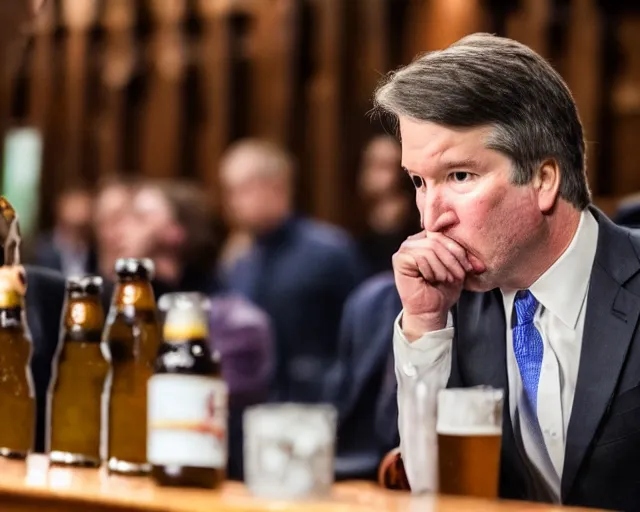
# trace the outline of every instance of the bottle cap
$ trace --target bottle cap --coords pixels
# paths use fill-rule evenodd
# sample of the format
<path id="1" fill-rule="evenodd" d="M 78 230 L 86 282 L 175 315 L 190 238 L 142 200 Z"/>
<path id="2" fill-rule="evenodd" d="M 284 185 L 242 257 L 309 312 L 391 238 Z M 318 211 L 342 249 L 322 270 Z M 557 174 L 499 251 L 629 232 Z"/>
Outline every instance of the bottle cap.
<path id="1" fill-rule="evenodd" d="M 119 258 L 115 264 L 115 269 L 116 273 L 120 278 L 137 277 L 150 280 L 154 278 L 155 272 L 155 266 L 152 259 L 144 258 L 139 259 L 133 258 Z"/>
<path id="2" fill-rule="evenodd" d="M 74 298 L 79 298 L 87 296 L 98 296 L 102 293 L 103 283 L 102 277 L 93 275 L 87 276 L 74 276 L 67 278 L 66 286 L 67 296 Z"/>

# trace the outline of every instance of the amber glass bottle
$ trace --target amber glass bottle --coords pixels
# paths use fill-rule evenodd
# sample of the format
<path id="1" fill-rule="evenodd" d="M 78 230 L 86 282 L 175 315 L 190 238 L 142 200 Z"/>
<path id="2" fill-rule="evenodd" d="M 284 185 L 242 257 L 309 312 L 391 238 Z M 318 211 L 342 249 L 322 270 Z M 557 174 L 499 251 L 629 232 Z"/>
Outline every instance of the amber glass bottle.
<path id="1" fill-rule="evenodd" d="M 110 472 L 125 474 L 146 474 L 151 470 L 146 458 L 147 412 L 147 381 L 152 376 L 155 361 L 161 339 L 154 296 L 150 281 L 153 277 L 154 269 L 153 261 L 146 259 L 120 259 L 116 263 L 117 282 L 102 338 L 103 350 L 108 354 L 111 364 L 111 370 L 107 379 L 103 396 L 104 406 L 108 411 L 107 444 L 107 467 Z"/>
<path id="2" fill-rule="evenodd" d="M 0 266 L 0 456 L 12 458 L 25 458 L 33 449 L 35 433 L 35 396 L 30 363 L 32 352 L 32 342 L 26 321 L 24 301 L 26 290 L 24 269 L 20 266 Z"/>
<path id="3" fill-rule="evenodd" d="M 102 352 L 100 342 L 105 320 L 101 299 L 102 287 L 102 278 L 94 276 L 79 278 L 68 278 L 67 290 L 59 343 L 49 393 L 49 456 L 52 464 L 97 467 L 101 464 L 100 448 L 102 419 L 101 408 L 101 397 L 109 368 L 109 363 Z"/>
<path id="4" fill-rule="evenodd" d="M 154 376 L 149 380 L 148 403 L 148 459 L 152 466 L 152 478 L 161 486 L 172 486 L 216 488 L 225 480 L 227 460 L 227 386 L 222 377 L 218 354 L 211 356 L 208 323 L 208 301 L 203 295 L 196 293 L 177 293 L 164 295 L 159 301 L 160 310 L 166 311 L 163 333 L 163 342 L 159 351 Z"/>

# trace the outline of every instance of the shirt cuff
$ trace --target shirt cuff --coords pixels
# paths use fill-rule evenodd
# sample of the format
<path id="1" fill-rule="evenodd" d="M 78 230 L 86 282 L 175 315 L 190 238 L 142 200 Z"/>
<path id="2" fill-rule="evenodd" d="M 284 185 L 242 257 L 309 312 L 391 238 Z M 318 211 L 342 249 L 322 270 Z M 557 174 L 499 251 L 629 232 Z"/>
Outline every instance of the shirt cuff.
<path id="1" fill-rule="evenodd" d="M 396 319 L 394 323 L 394 335 L 393 339 L 394 351 L 394 355 L 396 362 L 396 367 L 406 375 L 412 377 L 416 375 L 416 368 L 427 366 L 429 367 L 434 365 L 450 352 L 454 335 L 453 319 L 451 313 L 448 313 L 447 324 L 444 329 L 427 333 L 418 339 L 410 343 L 406 338 L 400 326 L 402 315 L 402 311 Z"/>

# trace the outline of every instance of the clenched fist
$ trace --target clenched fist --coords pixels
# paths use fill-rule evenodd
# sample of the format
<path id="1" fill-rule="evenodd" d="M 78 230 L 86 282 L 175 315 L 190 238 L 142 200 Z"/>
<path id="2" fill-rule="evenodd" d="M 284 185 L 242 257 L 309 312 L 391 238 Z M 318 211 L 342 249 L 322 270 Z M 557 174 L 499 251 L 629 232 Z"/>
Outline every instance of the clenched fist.
<path id="1" fill-rule="evenodd" d="M 443 234 L 424 231 L 408 238 L 393 256 L 393 265 L 396 284 L 403 306 L 402 329 L 408 341 L 414 341 L 426 333 L 442 329 L 446 326 L 448 311 L 458 300 L 464 285 L 465 278 L 468 273 L 485 271 L 483 265 L 476 259 L 470 262 L 465 249 L 457 243 Z"/>

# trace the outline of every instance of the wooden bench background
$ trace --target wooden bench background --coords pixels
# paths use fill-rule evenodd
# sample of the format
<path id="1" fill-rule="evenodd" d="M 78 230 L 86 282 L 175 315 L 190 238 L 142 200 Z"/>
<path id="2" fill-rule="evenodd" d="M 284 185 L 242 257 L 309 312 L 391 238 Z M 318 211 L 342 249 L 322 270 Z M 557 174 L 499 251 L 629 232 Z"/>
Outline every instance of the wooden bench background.
<path id="1" fill-rule="evenodd" d="M 51 0 L 15 70 L 5 73 L 0 104 L 9 102 L 14 126 L 34 125 L 44 132 L 45 147 L 41 205 L 41 226 L 49 227 L 54 196 L 70 182 L 95 182 L 99 176 L 118 171 L 154 176 L 188 176 L 200 180 L 217 200 L 216 172 L 217 160 L 229 142 L 244 136 L 268 137 L 291 149 L 299 161 L 298 202 L 303 211 L 356 230 L 362 221 L 352 205 L 361 145 L 381 127 L 367 117 L 375 84 L 383 73 L 411 60 L 416 53 L 441 47 L 472 31 L 485 30 L 522 40 L 550 59 L 574 91 L 589 141 L 589 179 L 598 203 L 611 212 L 617 198 L 640 189 L 640 2 L 632 0 Z"/>

